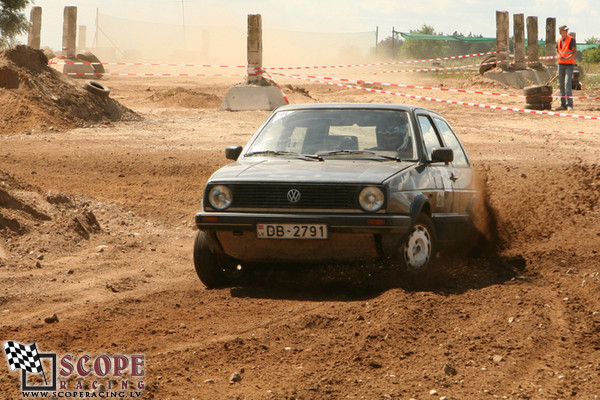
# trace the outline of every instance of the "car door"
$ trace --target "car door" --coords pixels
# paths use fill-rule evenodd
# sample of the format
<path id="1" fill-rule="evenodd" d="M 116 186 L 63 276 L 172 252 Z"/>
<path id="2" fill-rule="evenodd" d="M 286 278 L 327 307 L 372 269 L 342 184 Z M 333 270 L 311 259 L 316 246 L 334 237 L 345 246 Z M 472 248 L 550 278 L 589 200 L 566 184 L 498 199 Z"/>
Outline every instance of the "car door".
<path id="1" fill-rule="evenodd" d="M 471 206 L 474 195 L 472 169 L 468 158 L 465 151 L 457 137 L 447 122 L 443 119 L 437 116 L 433 116 L 434 123 L 438 130 L 446 147 L 452 148 L 454 155 L 454 161 L 448 166 L 450 173 L 450 178 L 454 194 L 452 212 L 458 214 L 466 214 Z"/>
<path id="2" fill-rule="evenodd" d="M 430 178 L 429 186 L 424 194 L 430 198 L 430 204 L 434 221 L 440 222 L 447 215 L 452 212 L 454 198 L 453 187 L 451 179 L 450 165 L 443 163 L 431 163 L 427 162 L 427 167 Z M 433 120 L 429 114 L 423 112 L 416 115 L 416 117 L 423 140 L 423 148 L 427 161 L 431 161 L 431 154 L 434 149 L 444 147 L 441 137 L 435 126 Z"/>

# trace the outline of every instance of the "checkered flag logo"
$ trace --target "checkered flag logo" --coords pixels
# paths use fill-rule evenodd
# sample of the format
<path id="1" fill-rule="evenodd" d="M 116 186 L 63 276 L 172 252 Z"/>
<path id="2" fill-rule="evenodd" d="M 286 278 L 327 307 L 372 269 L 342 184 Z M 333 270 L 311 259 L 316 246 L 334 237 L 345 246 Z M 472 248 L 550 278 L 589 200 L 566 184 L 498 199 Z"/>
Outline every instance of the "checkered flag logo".
<path id="1" fill-rule="evenodd" d="M 8 341 L 4 343 L 4 349 L 11 371 L 18 369 L 24 370 L 31 373 L 43 373 L 43 369 L 35 342 L 28 346 L 12 341 Z"/>

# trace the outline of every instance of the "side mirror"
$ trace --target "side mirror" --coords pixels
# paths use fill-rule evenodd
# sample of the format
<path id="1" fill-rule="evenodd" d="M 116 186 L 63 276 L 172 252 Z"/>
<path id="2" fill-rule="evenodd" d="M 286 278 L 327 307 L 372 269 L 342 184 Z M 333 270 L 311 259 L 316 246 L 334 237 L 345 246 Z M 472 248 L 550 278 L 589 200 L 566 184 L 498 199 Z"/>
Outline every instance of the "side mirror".
<path id="1" fill-rule="evenodd" d="M 233 160 L 237 160 L 242 151 L 242 146 L 238 145 L 234 146 L 227 146 L 225 150 L 225 154 L 227 159 Z"/>
<path id="2" fill-rule="evenodd" d="M 453 151 L 451 148 L 437 148 L 432 151 L 431 158 L 431 162 L 442 162 L 447 163 L 452 162 L 454 158 Z"/>

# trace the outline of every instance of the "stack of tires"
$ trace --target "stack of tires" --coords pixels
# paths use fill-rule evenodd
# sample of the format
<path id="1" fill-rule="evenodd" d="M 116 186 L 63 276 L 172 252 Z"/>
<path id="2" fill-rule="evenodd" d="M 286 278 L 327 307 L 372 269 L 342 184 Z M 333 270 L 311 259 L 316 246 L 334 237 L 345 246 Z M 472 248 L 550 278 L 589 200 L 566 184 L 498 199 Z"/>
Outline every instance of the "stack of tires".
<path id="1" fill-rule="evenodd" d="M 528 86 L 523 89 L 526 100 L 525 109 L 540 110 L 550 110 L 551 108 L 553 88 L 551 85 L 545 85 L 541 86 Z"/>

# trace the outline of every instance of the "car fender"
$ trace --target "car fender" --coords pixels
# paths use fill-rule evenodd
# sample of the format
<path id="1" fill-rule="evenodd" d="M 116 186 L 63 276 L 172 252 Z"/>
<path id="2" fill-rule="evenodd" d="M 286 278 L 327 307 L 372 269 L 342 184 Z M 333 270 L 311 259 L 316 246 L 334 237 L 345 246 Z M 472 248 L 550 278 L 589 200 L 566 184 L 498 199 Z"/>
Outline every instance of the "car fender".
<path id="1" fill-rule="evenodd" d="M 431 216 L 431 211 L 428 198 L 424 194 L 420 193 L 416 195 L 411 204 L 409 213 L 411 218 L 411 226 L 416 221 L 417 217 L 422 211 L 429 216 Z"/>

